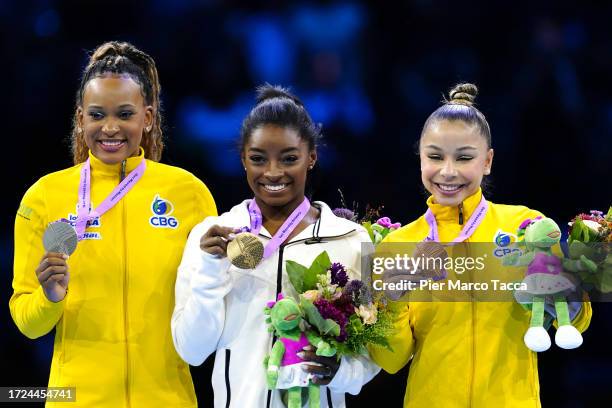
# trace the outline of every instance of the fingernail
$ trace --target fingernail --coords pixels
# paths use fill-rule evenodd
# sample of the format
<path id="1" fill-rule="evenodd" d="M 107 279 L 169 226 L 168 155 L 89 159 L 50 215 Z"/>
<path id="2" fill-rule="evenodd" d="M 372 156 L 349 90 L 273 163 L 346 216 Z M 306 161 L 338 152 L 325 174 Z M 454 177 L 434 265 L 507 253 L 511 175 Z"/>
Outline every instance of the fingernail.
<path id="1" fill-rule="evenodd" d="M 305 354 L 305 353 L 301 351 L 295 354 L 297 355 L 297 356 L 301 358 L 304 358 Z"/>
<path id="2" fill-rule="evenodd" d="M 66 254 L 62 254 L 62 258 L 65 260 L 68 260 L 69 258 L 70 257 Z"/>
<path id="3" fill-rule="evenodd" d="M 228 235 L 228 239 L 232 240 L 235 239 L 236 235 L 237 234 L 231 233 Z"/>

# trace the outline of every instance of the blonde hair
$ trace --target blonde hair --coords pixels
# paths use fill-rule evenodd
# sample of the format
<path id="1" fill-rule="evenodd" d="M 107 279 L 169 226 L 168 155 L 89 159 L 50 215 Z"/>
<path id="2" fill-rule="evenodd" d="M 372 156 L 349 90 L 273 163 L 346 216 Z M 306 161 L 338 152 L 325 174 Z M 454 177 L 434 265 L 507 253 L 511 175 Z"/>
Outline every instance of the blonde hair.
<path id="1" fill-rule="evenodd" d="M 160 161 L 164 145 L 163 137 L 160 93 L 161 89 L 156 66 L 154 60 L 147 54 L 126 42 L 111 41 L 100 45 L 92 54 L 88 64 L 83 72 L 76 98 L 76 108 L 82 107 L 84 88 L 91 79 L 108 74 L 127 74 L 140 85 L 145 103 L 153 107 L 153 122 L 149 131 L 144 130 L 141 144 L 146 158 L 156 161 Z M 83 132 L 78 123 L 76 109 L 75 110 L 71 139 L 71 145 L 74 164 L 83 163 L 88 157 L 88 148 L 85 142 Z"/>

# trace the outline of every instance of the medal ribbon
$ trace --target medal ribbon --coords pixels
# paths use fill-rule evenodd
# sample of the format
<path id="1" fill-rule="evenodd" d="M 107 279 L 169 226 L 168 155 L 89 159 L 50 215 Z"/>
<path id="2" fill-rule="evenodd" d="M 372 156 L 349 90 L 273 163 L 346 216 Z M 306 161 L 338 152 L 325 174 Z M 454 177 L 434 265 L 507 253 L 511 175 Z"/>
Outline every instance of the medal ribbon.
<path id="1" fill-rule="evenodd" d="M 303 202 L 294 210 L 267 244 L 264 248 L 263 258 L 265 259 L 274 253 L 293 231 L 307 214 L 310 208 L 310 203 L 308 199 L 304 198 Z M 250 232 L 255 235 L 258 235 L 263 223 L 263 217 L 260 209 L 254 198 L 249 203 L 248 207 L 250 218 Z"/>
<path id="2" fill-rule="evenodd" d="M 91 167 L 89 158 L 82 166 L 78 193 L 77 218 L 75 228 L 79 240 L 83 239 L 86 227 L 88 222 L 93 219 L 101 216 L 121 200 L 131 189 L 142 176 L 146 168 L 146 160 L 143 158 L 139 165 L 125 178 L 121 181 L 98 207 L 90 212 L 91 201 L 90 197 L 91 193 Z"/>
<path id="3" fill-rule="evenodd" d="M 471 236 L 482 222 L 488 209 L 488 203 L 483 195 L 480 202 L 459 235 L 451 242 L 456 243 L 463 242 Z M 425 241 L 432 241 L 439 242 L 437 223 L 434 215 L 430 208 L 425 214 L 425 218 L 430 228 L 428 236 L 425 239 Z"/>

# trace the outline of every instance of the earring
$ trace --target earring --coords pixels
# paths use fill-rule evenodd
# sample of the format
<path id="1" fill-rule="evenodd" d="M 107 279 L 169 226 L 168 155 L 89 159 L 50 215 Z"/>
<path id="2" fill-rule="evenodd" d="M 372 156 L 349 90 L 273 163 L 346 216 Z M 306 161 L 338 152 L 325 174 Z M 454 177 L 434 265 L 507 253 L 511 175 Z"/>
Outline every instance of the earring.
<path id="1" fill-rule="evenodd" d="M 151 131 L 151 126 L 146 127 L 145 129 L 147 133 Z"/>

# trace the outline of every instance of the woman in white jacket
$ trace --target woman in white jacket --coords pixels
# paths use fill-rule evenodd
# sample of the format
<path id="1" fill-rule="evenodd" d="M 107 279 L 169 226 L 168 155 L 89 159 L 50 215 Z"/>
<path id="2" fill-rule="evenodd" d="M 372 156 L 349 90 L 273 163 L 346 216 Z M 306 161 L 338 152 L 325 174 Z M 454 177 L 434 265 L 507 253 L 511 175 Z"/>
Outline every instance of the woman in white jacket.
<path id="1" fill-rule="evenodd" d="M 276 340 L 267 328 L 263 311 L 266 302 L 276 299 L 279 293 L 294 294 L 285 269 L 285 261 L 289 259 L 308 266 L 321 251 L 327 251 L 332 261 L 344 264 L 353 278 L 360 278 L 361 244 L 370 242 L 367 232 L 357 224 L 334 215 L 327 205 L 321 202 L 310 203 L 304 196 L 308 172 L 314 167 L 317 159 L 316 146 L 321 136 L 319 127 L 314 124 L 300 100 L 283 88 L 266 85 L 258 90 L 257 104 L 243 121 L 241 132 L 241 157 L 248 183 L 254 194 L 254 200 L 246 200 L 220 216 L 208 218 L 193 229 L 188 240 L 178 272 L 176 287 L 176 303 L 172 321 L 173 340 L 179 355 L 191 365 L 200 365 L 211 353 L 216 352 L 212 381 L 214 392 L 215 407 L 283 407 L 281 391 L 267 389 L 263 360 Z M 336 359 L 317 356 L 313 350 L 308 349 L 299 354 L 303 360 L 316 364 L 305 364 L 304 369 L 321 388 L 321 407 L 345 407 L 344 393 L 358 394 L 363 385 L 379 372 L 379 368 L 366 357 Z M 254 270 L 243 270 L 231 265 L 226 255 L 227 244 L 239 229 L 256 225 L 261 223 L 258 236 L 266 248 L 264 259 Z"/>

